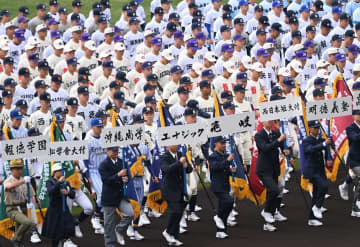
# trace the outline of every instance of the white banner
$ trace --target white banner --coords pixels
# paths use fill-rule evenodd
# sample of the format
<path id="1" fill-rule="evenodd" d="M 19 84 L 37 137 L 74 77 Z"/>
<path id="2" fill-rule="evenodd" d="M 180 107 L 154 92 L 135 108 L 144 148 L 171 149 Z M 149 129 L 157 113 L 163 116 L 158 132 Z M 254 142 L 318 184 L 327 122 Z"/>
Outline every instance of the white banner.
<path id="1" fill-rule="evenodd" d="M 50 141 L 48 137 L 42 136 L 37 136 L 33 137 L 30 137 L 19 139 L 10 140 L 1 142 L 2 152 L 2 160 L 11 160 L 21 158 L 27 158 L 44 156 L 48 153 L 49 149 L 49 145 Z"/>
<path id="2" fill-rule="evenodd" d="M 260 121 L 266 121 L 280 119 L 287 119 L 298 116 L 302 115 L 302 110 L 300 100 L 298 97 L 294 96 L 285 99 L 267 102 L 264 102 L 259 104 L 260 112 Z"/>
<path id="3" fill-rule="evenodd" d="M 356 110 L 360 110 L 360 91 L 353 91 L 353 109 Z"/>
<path id="4" fill-rule="evenodd" d="M 352 115 L 352 97 L 348 96 L 350 97 L 340 97 L 340 98 L 324 100 L 314 101 L 307 102 L 306 108 L 307 114 L 307 119 L 308 121 L 313 120 L 328 119 L 327 118 L 343 116 L 350 115 Z"/>
<path id="5" fill-rule="evenodd" d="M 49 149 L 46 156 L 43 156 L 39 157 L 39 161 L 44 162 L 48 162 L 57 161 L 61 162 L 63 161 L 82 160 L 86 160 L 89 158 L 88 141 L 60 141 L 58 142 L 50 142 L 49 145 Z"/>
<path id="6" fill-rule="evenodd" d="M 104 148 L 118 146 L 123 146 L 133 144 L 137 144 L 144 143 L 144 125 L 137 124 L 135 125 L 128 125 L 112 128 L 106 128 L 102 130 L 101 138 L 102 140 L 102 147 Z"/>
<path id="7" fill-rule="evenodd" d="M 174 145 L 183 144 L 190 144 L 205 143 L 208 137 L 207 134 L 207 127 L 206 123 L 195 123 L 193 124 L 180 125 L 176 125 L 160 128 L 158 129 L 157 134 L 157 140 L 159 145 L 162 146 Z"/>
<path id="8" fill-rule="evenodd" d="M 252 131 L 255 130 L 255 116 L 254 112 L 241 112 L 243 113 L 213 118 L 208 120 L 208 137 L 222 136 L 240 132 L 248 131 Z"/>

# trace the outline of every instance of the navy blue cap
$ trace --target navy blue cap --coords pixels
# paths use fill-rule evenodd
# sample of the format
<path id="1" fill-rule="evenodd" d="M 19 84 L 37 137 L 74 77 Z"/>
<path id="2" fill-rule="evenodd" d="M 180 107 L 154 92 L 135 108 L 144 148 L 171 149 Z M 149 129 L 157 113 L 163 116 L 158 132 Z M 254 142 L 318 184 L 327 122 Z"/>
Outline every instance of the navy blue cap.
<path id="1" fill-rule="evenodd" d="M 344 37 L 356 38 L 355 32 L 352 30 L 349 30 L 345 31 Z"/>
<path id="2" fill-rule="evenodd" d="M 79 0 L 75 0 L 72 2 L 72 6 L 75 7 L 81 7 L 82 5 L 81 1 Z"/>
<path id="3" fill-rule="evenodd" d="M 327 85 L 326 81 L 322 78 L 318 77 L 314 80 L 314 85 L 321 86 L 322 87 Z"/>
<path id="4" fill-rule="evenodd" d="M 298 50 L 300 51 L 296 51 L 295 56 L 296 54 L 296 58 L 299 58 L 301 60 L 306 60 L 307 58 L 307 52 L 304 50 Z"/>
<path id="5" fill-rule="evenodd" d="M 236 92 L 245 92 L 246 90 L 245 86 L 242 84 L 236 84 L 233 89 L 235 93 Z"/>
<path id="6" fill-rule="evenodd" d="M 117 78 L 115 79 L 123 82 L 129 82 L 129 81 L 126 77 L 126 73 L 122 71 L 118 71 L 116 74 L 115 78 Z"/>
<path id="7" fill-rule="evenodd" d="M 172 67 L 171 66 L 170 73 L 183 73 L 183 72 L 182 68 L 178 65 L 176 65 Z"/>
<path id="8" fill-rule="evenodd" d="M 234 25 L 238 24 L 243 25 L 245 24 L 243 18 L 235 18 L 234 21 Z"/>
<path id="9" fill-rule="evenodd" d="M 142 63 L 142 69 L 149 69 L 153 67 L 153 63 L 150 61 L 144 61 L 146 62 Z"/>
<path id="10" fill-rule="evenodd" d="M 308 25 L 306 28 L 306 32 L 316 32 L 316 27 L 312 25 Z"/>
<path id="11" fill-rule="evenodd" d="M 177 93 L 180 94 L 186 94 L 191 93 L 189 92 L 191 91 L 187 90 L 188 89 L 183 86 L 179 87 L 178 86 Z"/>
<path id="12" fill-rule="evenodd" d="M 336 34 L 334 34 L 331 39 L 331 41 L 342 41 L 342 37 L 340 35 Z"/>
<path id="13" fill-rule="evenodd" d="M 45 4 L 41 3 L 39 3 L 36 7 L 37 10 L 45 10 L 46 8 Z"/>
<path id="14" fill-rule="evenodd" d="M 321 23 L 321 26 L 327 28 L 332 29 L 333 28 L 332 25 L 331 20 L 327 19 L 323 19 Z"/>
<path id="15" fill-rule="evenodd" d="M 360 82 L 358 81 L 354 83 L 352 87 L 353 90 L 360 90 Z"/>
<path id="16" fill-rule="evenodd" d="M 232 99 L 234 97 L 231 91 L 230 90 L 226 90 L 222 92 L 220 96 L 221 98 L 228 99 Z"/>
<path id="17" fill-rule="evenodd" d="M 290 16 L 289 19 L 289 24 L 299 24 L 298 18 L 295 16 Z"/>
<path id="18" fill-rule="evenodd" d="M 286 87 L 290 88 L 294 88 L 296 87 L 295 84 L 295 80 L 291 77 L 285 77 L 283 81 L 283 83 Z"/>
<path id="19" fill-rule="evenodd" d="M 78 64 L 77 59 L 74 55 L 73 57 L 68 58 L 66 61 L 68 65 L 77 65 Z"/>
<path id="20" fill-rule="evenodd" d="M 308 127 L 313 128 L 318 128 L 322 125 L 321 124 L 318 120 L 311 120 L 313 121 L 308 121 Z"/>
<path id="21" fill-rule="evenodd" d="M 236 80 L 245 81 L 249 80 L 248 79 L 247 74 L 246 72 L 239 72 L 238 74 L 237 72 L 236 79 Z"/>
<path id="22" fill-rule="evenodd" d="M 4 89 L 2 92 L 2 96 L 3 98 L 6 97 L 13 96 L 13 95 L 12 91 L 8 89 Z"/>
<path id="23" fill-rule="evenodd" d="M 294 38 L 302 38 L 302 35 L 300 31 L 298 30 L 296 30 L 292 32 L 291 37 Z"/>
<path id="24" fill-rule="evenodd" d="M 207 80 L 202 80 L 201 82 L 200 80 L 199 87 L 201 88 L 206 87 L 210 87 L 210 82 Z"/>
<path id="25" fill-rule="evenodd" d="M 156 7 L 154 11 L 154 14 L 164 15 L 164 11 L 162 7 Z"/>
<path id="26" fill-rule="evenodd" d="M 175 23 L 171 22 L 170 21 L 167 25 L 166 29 L 173 33 L 177 31 L 177 28 Z"/>
<path id="27" fill-rule="evenodd" d="M 133 119 L 132 123 L 144 123 L 145 122 L 142 115 L 138 114 L 136 114 L 135 116 L 134 114 L 132 121 Z"/>
<path id="28" fill-rule="evenodd" d="M 105 15 L 101 14 L 98 18 L 98 23 L 101 24 L 102 23 L 103 24 L 107 23 L 107 20 Z"/>
<path id="29" fill-rule="evenodd" d="M 30 72 L 28 68 L 23 67 L 19 69 L 18 74 L 20 76 L 30 76 Z"/>
<path id="30" fill-rule="evenodd" d="M 155 74 L 149 74 L 148 76 L 147 74 L 146 80 L 149 81 L 158 81 L 159 79 L 157 75 Z"/>
<path id="31" fill-rule="evenodd" d="M 68 99 L 66 103 L 68 106 L 78 106 L 79 105 L 78 100 L 76 97 L 72 97 L 68 98 Z"/>
<path id="32" fill-rule="evenodd" d="M 29 8 L 26 6 L 20 6 L 18 10 L 19 12 L 23 13 L 24 16 L 27 16 L 29 13 Z"/>
<path id="33" fill-rule="evenodd" d="M 196 110 L 193 108 L 187 107 L 184 111 L 184 116 L 192 116 L 196 115 Z"/>
<path id="34" fill-rule="evenodd" d="M 197 100 L 191 99 L 187 102 L 187 107 L 198 110 L 199 106 L 199 104 Z"/>
<path id="35" fill-rule="evenodd" d="M 14 60 L 13 57 L 8 56 L 6 57 L 5 58 L 3 62 L 5 64 L 14 64 Z"/>
<path id="36" fill-rule="evenodd" d="M 360 110 L 353 110 L 352 113 L 352 115 L 360 115 Z"/>
<path id="37" fill-rule="evenodd" d="M 201 76 L 201 77 L 214 78 L 215 76 L 215 75 L 212 69 L 205 69 L 207 70 L 203 70 Z"/>
<path id="38" fill-rule="evenodd" d="M 51 95 L 49 93 L 45 92 L 40 95 L 40 100 L 42 101 L 46 101 L 50 102 L 51 100 Z"/>
<path id="39" fill-rule="evenodd" d="M 79 68 L 78 69 L 78 74 L 81 75 L 85 75 L 90 76 L 90 73 L 89 68 L 85 67 L 81 67 Z"/>
<path id="40" fill-rule="evenodd" d="M 192 83 L 190 77 L 188 76 L 184 76 L 180 78 L 179 84 L 191 84 Z"/>
<path id="41" fill-rule="evenodd" d="M 82 75 L 79 74 L 78 78 L 78 82 L 80 83 L 85 82 L 85 83 L 89 82 L 89 80 L 88 76 L 84 74 Z"/>
<path id="42" fill-rule="evenodd" d="M 257 36 L 260 35 L 266 34 L 267 33 L 265 29 L 260 28 L 260 29 L 257 30 L 256 33 Z"/>
<path id="43" fill-rule="evenodd" d="M 75 13 L 74 12 L 71 16 L 71 21 L 74 21 L 79 22 L 81 19 L 79 14 Z"/>
<path id="44" fill-rule="evenodd" d="M 155 96 L 148 95 L 146 96 L 145 96 L 144 100 L 145 104 L 151 103 L 155 104 L 156 103 L 156 99 Z"/>
<path id="45" fill-rule="evenodd" d="M 271 94 L 274 95 L 278 94 L 283 92 L 282 88 L 279 86 L 278 85 L 274 86 L 271 90 Z"/>
<path id="46" fill-rule="evenodd" d="M 17 85 L 16 81 L 12 78 L 8 78 L 4 80 L 4 87 L 8 86 L 15 87 Z"/>
<path id="47" fill-rule="evenodd" d="M 223 103 L 223 109 L 234 109 L 236 106 L 233 101 L 227 101 Z"/>
<path id="48" fill-rule="evenodd" d="M 16 108 L 17 107 L 27 107 L 28 106 L 27 102 L 23 99 L 21 99 L 19 100 L 15 103 Z"/>
<path id="49" fill-rule="evenodd" d="M 119 101 L 125 101 L 125 96 L 123 92 L 121 91 L 116 91 L 114 94 L 114 99 L 118 100 Z"/>
<path id="50" fill-rule="evenodd" d="M 180 17 L 178 13 L 174 12 L 173 12 L 169 15 L 169 19 L 180 19 Z"/>
<path id="51" fill-rule="evenodd" d="M 41 134 L 38 128 L 32 127 L 34 128 L 30 128 L 27 133 L 29 137 L 30 136 L 40 136 Z"/>
<path id="52" fill-rule="evenodd" d="M 108 114 L 107 114 L 105 110 L 101 110 L 101 109 L 97 111 L 95 115 L 95 119 L 96 118 L 108 117 L 110 115 Z"/>
<path id="53" fill-rule="evenodd" d="M 61 14 L 67 14 L 68 12 L 67 8 L 65 7 L 60 7 L 58 11 L 60 15 Z"/>
<path id="54" fill-rule="evenodd" d="M 153 87 L 150 83 L 146 83 L 143 87 L 143 91 L 145 92 L 145 91 L 154 89 L 154 85 Z"/>
<path id="55" fill-rule="evenodd" d="M 44 80 L 36 80 L 34 84 L 35 88 L 47 88 L 48 86 L 45 82 Z"/>
<path id="56" fill-rule="evenodd" d="M 82 94 L 89 95 L 89 88 L 86 86 L 79 86 L 77 90 L 78 95 L 79 94 Z"/>
<path id="57" fill-rule="evenodd" d="M 202 24 L 198 22 L 195 22 L 191 24 L 191 30 L 200 29 L 201 31 L 202 27 Z"/>
<path id="58" fill-rule="evenodd" d="M 269 19 L 267 16 L 261 16 L 259 19 L 259 23 L 263 25 L 264 26 L 270 26 Z"/>
<path id="59" fill-rule="evenodd" d="M 217 137 L 213 137 L 213 143 L 222 142 L 220 143 L 225 143 L 226 141 L 226 139 L 222 136 L 215 136 Z"/>
<path id="60" fill-rule="evenodd" d="M 130 25 L 139 23 L 140 21 L 135 17 L 131 17 L 129 21 L 129 23 Z"/>
<path id="61" fill-rule="evenodd" d="M 109 88 L 120 88 L 120 85 L 117 81 L 113 80 L 115 81 L 111 81 L 109 85 Z"/>
<path id="62" fill-rule="evenodd" d="M 319 96 L 323 96 L 325 93 L 325 91 L 321 88 L 315 88 L 313 91 L 313 97 Z"/>
<path id="63" fill-rule="evenodd" d="M 61 75 L 55 74 L 52 76 L 51 82 L 52 81 L 56 83 L 62 83 L 62 79 Z"/>
<path id="64" fill-rule="evenodd" d="M 145 114 L 150 113 L 154 113 L 154 109 L 151 107 L 149 106 L 147 106 L 143 108 L 142 113 Z"/>
<path id="65" fill-rule="evenodd" d="M 113 61 L 109 60 L 105 60 L 102 65 L 103 68 L 112 69 L 114 68 Z"/>

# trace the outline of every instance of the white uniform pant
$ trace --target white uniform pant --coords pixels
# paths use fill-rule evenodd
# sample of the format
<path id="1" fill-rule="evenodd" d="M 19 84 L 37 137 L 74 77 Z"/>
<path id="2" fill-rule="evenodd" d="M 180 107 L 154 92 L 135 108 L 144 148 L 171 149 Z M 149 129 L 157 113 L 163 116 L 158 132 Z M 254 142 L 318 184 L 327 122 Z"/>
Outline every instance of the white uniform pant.
<path id="1" fill-rule="evenodd" d="M 72 208 L 74 200 L 81 208 L 83 208 L 85 214 L 87 215 L 91 215 L 93 211 L 93 207 L 91 202 L 89 199 L 81 189 L 76 189 L 75 192 L 75 197 L 76 198 L 72 199 L 69 197 L 67 197 L 67 203 L 70 213 L 72 212 Z"/>

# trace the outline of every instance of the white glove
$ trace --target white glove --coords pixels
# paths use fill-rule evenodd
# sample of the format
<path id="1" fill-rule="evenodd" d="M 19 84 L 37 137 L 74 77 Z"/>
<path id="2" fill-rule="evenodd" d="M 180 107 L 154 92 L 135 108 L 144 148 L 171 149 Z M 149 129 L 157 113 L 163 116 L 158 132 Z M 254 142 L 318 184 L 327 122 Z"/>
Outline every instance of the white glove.
<path id="1" fill-rule="evenodd" d="M 30 176 L 24 176 L 24 179 L 25 183 L 29 184 L 31 179 Z"/>
<path id="2" fill-rule="evenodd" d="M 34 207 L 33 203 L 27 203 L 27 209 L 33 209 Z"/>

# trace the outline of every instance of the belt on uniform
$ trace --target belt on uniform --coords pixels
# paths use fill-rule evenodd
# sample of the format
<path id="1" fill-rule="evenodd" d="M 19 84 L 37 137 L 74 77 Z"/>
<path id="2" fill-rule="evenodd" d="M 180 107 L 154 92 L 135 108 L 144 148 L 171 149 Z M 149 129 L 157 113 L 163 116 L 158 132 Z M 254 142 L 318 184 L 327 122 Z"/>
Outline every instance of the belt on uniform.
<path id="1" fill-rule="evenodd" d="M 25 207 L 26 205 L 26 203 L 22 204 L 18 204 L 8 205 L 5 206 L 9 207 L 16 207 L 20 206 L 21 207 Z"/>

